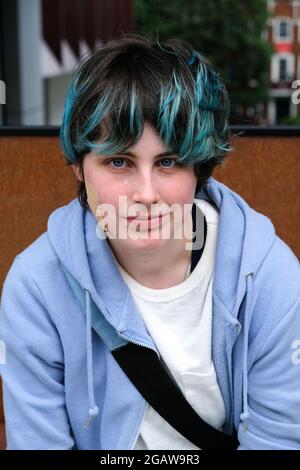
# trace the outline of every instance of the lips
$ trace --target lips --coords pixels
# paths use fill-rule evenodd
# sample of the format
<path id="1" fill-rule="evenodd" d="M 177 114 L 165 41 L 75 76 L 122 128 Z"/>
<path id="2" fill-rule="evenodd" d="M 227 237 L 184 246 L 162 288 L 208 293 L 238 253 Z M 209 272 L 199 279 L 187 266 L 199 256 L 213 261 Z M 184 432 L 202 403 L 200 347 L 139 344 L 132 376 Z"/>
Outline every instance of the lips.
<path id="1" fill-rule="evenodd" d="M 157 219 L 162 218 L 163 215 L 167 215 L 165 214 L 159 214 L 161 215 L 150 217 L 152 216 L 150 216 L 146 218 L 139 218 L 131 216 L 132 217 L 127 217 L 127 220 L 131 220 L 144 221 L 154 220 Z"/>

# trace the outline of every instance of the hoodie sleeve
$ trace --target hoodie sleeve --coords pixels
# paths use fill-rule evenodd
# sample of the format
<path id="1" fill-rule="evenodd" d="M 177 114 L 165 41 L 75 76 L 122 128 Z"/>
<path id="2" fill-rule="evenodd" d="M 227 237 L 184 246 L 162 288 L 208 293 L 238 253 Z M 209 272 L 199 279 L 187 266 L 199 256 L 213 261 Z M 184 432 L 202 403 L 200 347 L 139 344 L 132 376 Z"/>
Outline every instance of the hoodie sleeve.
<path id="1" fill-rule="evenodd" d="M 248 417 L 246 430 L 241 422 L 239 425 L 238 436 L 240 444 L 238 450 L 300 450 L 300 292 L 289 309 L 275 326 L 269 325 L 269 331 L 265 334 L 263 343 L 255 355 L 255 359 L 248 375 Z M 273 306 L 271 298 L 269 304 L 271 312 Z"/>
<path id="2" fill-rule="evenodd" d="M 2 381 L 6 436 L 7 442 L 6 450 L 71 450 L 74 444 L 65 404 L 64 385 L 64 360 L 62 346 L 58 332 L 48 312 L 47 307 L 40 291 L 21 260 L 17 255 L 8 273 L 3 286 L 0 311 L 0 334 L 1 350 L 5 353 L 0 362 L 0 369 Z"/>

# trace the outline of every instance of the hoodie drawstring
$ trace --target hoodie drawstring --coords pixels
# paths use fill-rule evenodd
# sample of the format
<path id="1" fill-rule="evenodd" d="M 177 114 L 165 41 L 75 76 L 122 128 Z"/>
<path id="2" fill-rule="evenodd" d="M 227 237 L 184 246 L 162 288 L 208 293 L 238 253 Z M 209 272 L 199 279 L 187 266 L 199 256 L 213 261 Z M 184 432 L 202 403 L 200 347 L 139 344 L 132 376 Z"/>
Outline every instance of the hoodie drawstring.
<path id="1" fill-rule="evenodd" d="M 89 417 L 84 427 L 87 428 L 90 424 L 93 419 L 99 412 L 99 408 L 96 406 L 94 398 L 93 368 L 92 351 L 92 341 L 91 318 L 91 314 L 90 295 L 89 291 L 85 288 L 86 312 L 87 317 L 86 328 L 86 337 L 87 359 L 87 376 L 88 386 L 89 406 L 90 404 L 89 413 Z"/>
<path id="2" fill-rule="evenodd" d="M 243 363 L 242 367 L 243 369 L 242 373 L 243 385 L 242 408 L 242 413 L 240 414 L 240 418 L 243 423 L 243 429 L 245 433 L 248 430 L 247 421 L 250 415 L 248 409 L 248 373 L 247 369 L 248 355 L 248 340 L 250 320 L 250 316 L 252 308 L 252 292 L 253 294 L 252 278 L 254 274 L 253 272 L 246 273 L 246 302 L 244 320 L 244 326 L 243 349 Z"/>

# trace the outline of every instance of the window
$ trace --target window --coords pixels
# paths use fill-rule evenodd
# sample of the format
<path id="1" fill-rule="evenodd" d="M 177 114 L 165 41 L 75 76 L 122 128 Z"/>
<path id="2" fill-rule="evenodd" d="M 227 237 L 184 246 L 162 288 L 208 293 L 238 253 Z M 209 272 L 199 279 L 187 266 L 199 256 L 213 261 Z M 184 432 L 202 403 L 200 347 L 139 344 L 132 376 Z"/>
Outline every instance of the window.
<path id="1" fill-rule="evenodd" d="M 285 52 L 287 53 L 273 54 L 271 61 L 271 82 L 277 83 L 280 81 L 288 81 L 292 80 L 295 74 L 296 70 L 296 58 L 293 53 Z"/>
<path id="2" fill-rule="evenodd" d="M 287 80 L 287 59 L 283 58 L 282 57 L 279 61 L 279 81 L 283 81 Z"/>
<path id="3" fill-rule="evenodd" d="M 288 18 L 277 18 L 274 20 L 273 27 L 273 38 L 275 42 L 288 42 L 292 41 L 292 37 L 293 33 L 292 23 L 291 19 L 287 17 Z"/>
<path id="4" fill-rule="evenodd" d="M 288 34 L 288 26 L 286 21 L 280 21 L 279 24 L 279 37 L 282 38 L 287 38 Z"/>

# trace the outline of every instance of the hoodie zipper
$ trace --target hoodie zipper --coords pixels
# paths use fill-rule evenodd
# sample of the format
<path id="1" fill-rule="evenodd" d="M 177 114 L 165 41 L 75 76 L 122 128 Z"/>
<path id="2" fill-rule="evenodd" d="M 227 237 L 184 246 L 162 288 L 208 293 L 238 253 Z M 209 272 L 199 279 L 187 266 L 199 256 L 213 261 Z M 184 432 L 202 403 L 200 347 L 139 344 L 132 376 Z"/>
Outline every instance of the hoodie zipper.
<path id="1" fill-rule="evenodd" d="M 141 420 L 140 423 L 139 429 L 134 438 L 134 441 L 131 447 L 130 446 L 130 450 L 133 450 L 135 446 L 137 441 L 140 434 L 140 430 L 142 425 L 147 408 L 148 403 L 146 399 L 144 397 L 144 403 L 145 401 L 143 415 Z M 117 330 L 117 334 L 122 338 L 134 344 L 138 345 L 142 347 L 145 347 L 152 350 L 153 351 L 153 348 L 151 348 L 142 343 L 135 341 L 130 338 L 128 338 L 128 336 L 122 334 L 118 331 Z M 162 358 L 158 352 L 159 351 L 154 350 L 155 351 L 157 355 L 159 360 Z"/>
<path id="2" fill-rule="evenodd" d="M 133 443 L 129 450 L 134 450 L 134 448 L 137 442 L 138 438 L 139 437 L 142 424 L 147 410 L 148 402 L 144 399 L 145 404 L 144 405 L 144 409 L 141 421 L 140 420 L 140 425 L 138 431 L 135 436 L 134 439 Z"/>
<path id="3" fill-rule="evenodd" d="M 238 321 L 232 329 L 232 325 L 228 325 L 227 330 L 226 336 L 227 348 L 227 353 L 228 369 L 229 377 L 230 399 L 230 408 L 231 412 L 229 420 L 230 430 L 231 433 L 234 425 L 234 414 L 233 391 L 233 382 L 232 359 L 232 354 L 233 348 L 241 329 L 241 325 Z M 228 347 L 230 338 L 230 348 Z"/>

